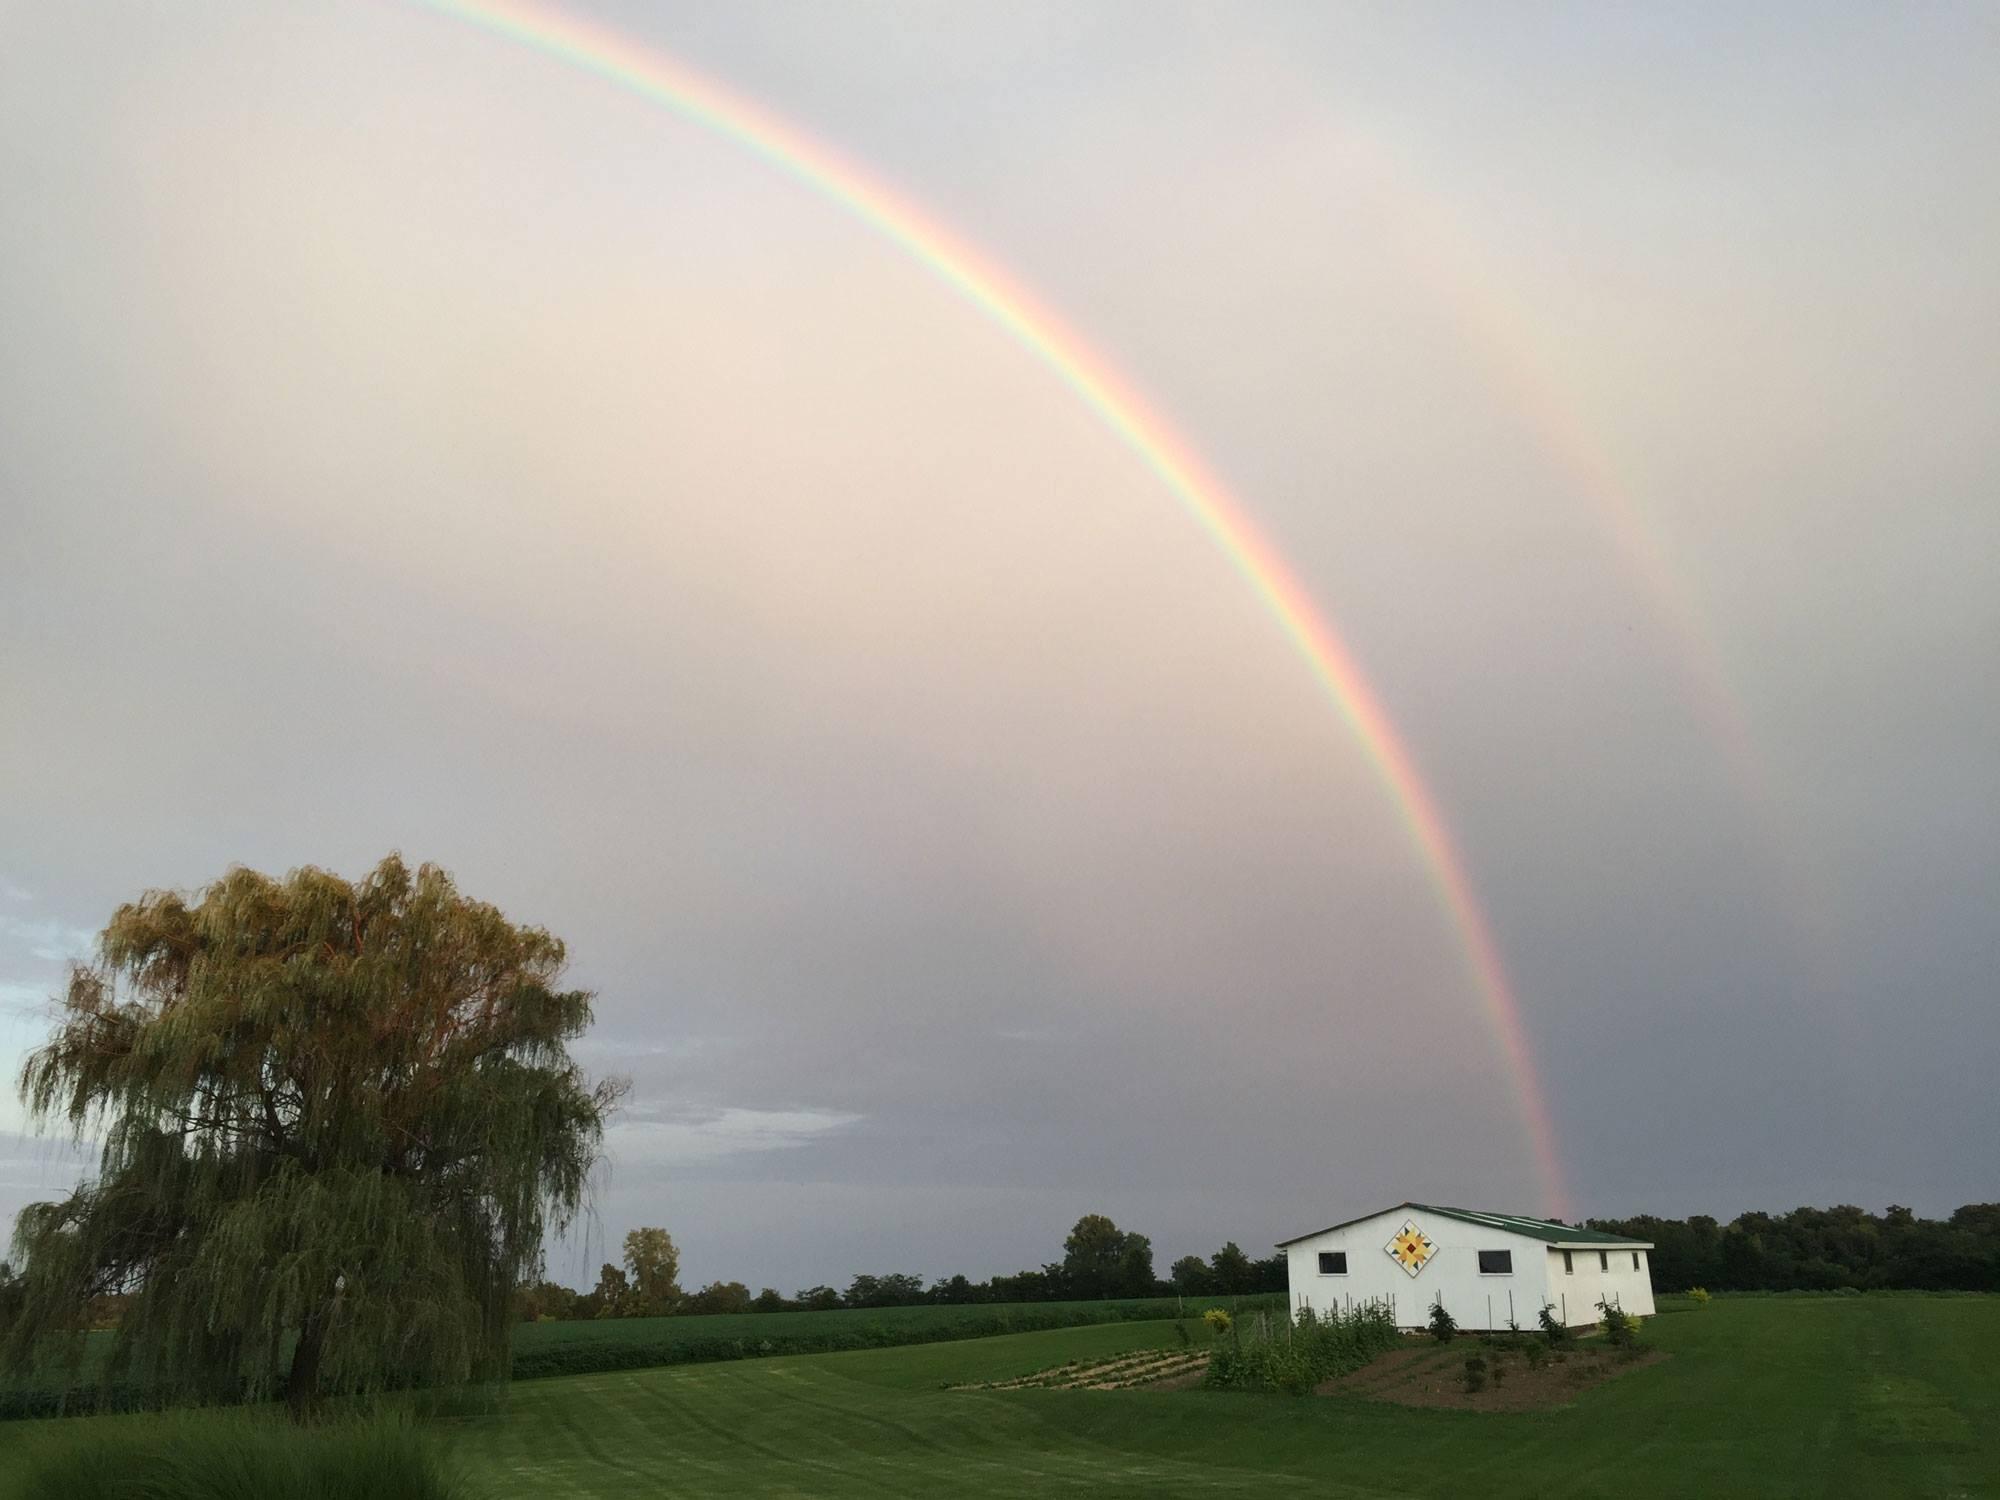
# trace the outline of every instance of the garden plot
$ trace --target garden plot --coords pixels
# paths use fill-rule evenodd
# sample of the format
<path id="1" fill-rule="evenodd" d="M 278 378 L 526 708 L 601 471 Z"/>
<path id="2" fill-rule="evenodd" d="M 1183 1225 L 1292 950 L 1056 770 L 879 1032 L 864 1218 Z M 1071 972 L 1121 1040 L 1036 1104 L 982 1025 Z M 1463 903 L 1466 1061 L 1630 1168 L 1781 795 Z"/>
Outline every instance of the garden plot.
<path id="1" fill-rule="evenodd" d="M 1524 1348 L 1461 1339 L 1442 1344 L 1427 1340 L 1390 1350 L 1359 1370 L 1327 1380 L 1316 1388 L 1316 1394 L 1346 1396 L 1407 1406 L 1520 1412 L 1568 1405 L 1578 1394 L 1628 1372 L 1650 1365 L 1666 1357 L 1657 1350 L 1616 1351 L 1592 1339 L 1530 1361 Z M 1467 1360 L 1480 1360 L 1478 1384 L 1468 1381 Z"/>

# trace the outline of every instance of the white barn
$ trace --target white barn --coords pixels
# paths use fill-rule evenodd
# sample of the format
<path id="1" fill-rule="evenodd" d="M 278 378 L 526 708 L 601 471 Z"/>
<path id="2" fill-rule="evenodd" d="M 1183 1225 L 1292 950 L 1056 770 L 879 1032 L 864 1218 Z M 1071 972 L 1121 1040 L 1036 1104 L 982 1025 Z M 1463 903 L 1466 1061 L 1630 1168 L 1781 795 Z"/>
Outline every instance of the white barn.
<path id="1" fill-rule="evenodd" d="M 1647 1242 L 1535 1219 L 1408 1202 L 1285 1241 L 1291 1306 L 1326 1311 L 1380 1301 L 1389 1304 L 1400 1328 L 1425 1326 L 1432 1306 L 1440 1301 L 1462 1329 L 1504 1329 L 1512 1322 L 1533 1331 L 1546 1304 L 1567 1327 L 1598 1322 L 1600 1300 L 1641 1316 L 1655 1312 Z"/>

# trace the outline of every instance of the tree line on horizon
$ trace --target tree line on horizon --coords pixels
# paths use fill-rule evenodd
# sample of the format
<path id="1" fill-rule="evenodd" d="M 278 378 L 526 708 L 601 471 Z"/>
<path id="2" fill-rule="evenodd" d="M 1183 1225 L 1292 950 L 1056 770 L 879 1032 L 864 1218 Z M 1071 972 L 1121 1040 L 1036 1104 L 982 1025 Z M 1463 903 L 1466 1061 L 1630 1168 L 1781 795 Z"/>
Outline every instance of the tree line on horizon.
<path id="1" fill-rule="evenodd" d="M 1150 1238 L 1120 1229 L 1107 1215 L 1088 1214 L 1079 1219 L 1064 1241 L 1062 1258 L 1032 1270 L 975 1281 L 960 1273 L 929 1282 L 915 1273 L 856 1274 L 844 1291 L 827 1284 L 800 1289 L 789 1297 L 769 1286 L 752 1295 L 745 1282 L 717 1280 L 688 1293 L 678 1287 L 679 1251 L 664 1228 L 639 1228 L 626 1235 L 623 1264 L 604 1263 L 596 1286 L 587 1293 L 548 1279 L 521 1286 L 515 1303 L 521 1321 L 881 1308 L 906 1306 L 1008 1304 L 1188 1296 L 1233 1296 L 1286 1291 L 1287 1275 L 1283 1253 L 1255 1260 L 1231 1240 L 1207 1258 L 1189 1254 L 1174 1262 L 1168 1280 L 1156 1276 Z"/>
<path id="2" fill-rule="evenodd" d="M 1650 1259 L 1654 1289 L 1668 1292 L 1700 1287 L 1713 1291 L 1828 1291 L 1857 1290 L 2000 1291 L 2000 1203 L 1962 1205 L 1944 1220 L 1923 1219 L 1906 1206 L 1892 1205 L 1881 1216 L 1852 1205 L 1797 1208 L 1783 1214 L 1748 1212 L 1725 1224 L 1701 1214 L 1682 1220 L 1651 1216 L 1590 1220 L 1592 1227 L 1653 1242 Z"/>

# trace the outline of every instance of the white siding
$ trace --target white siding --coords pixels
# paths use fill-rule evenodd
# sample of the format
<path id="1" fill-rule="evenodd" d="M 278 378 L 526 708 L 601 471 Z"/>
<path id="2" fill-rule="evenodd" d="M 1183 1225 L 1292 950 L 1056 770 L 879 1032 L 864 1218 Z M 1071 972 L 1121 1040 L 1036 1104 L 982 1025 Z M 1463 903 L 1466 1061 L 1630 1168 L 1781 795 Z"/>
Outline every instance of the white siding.
<path id="1" fill-rule="evenodd" d="M 1550 1248 L 1547 1253 L 1547 1277 L 1551 1300 L 1564 1310 L 1567 1322 L 1572 1326 L 1595 1322 L 1600 1316 L 1597 1305 L 1601 1299 L 1613 1302 L 1629 1313 L 1648 1317 L 1655 1312 L 1647 1251 L 1608 1247 L 1602 1251 L 1590 1248 Z M 1639 1269 L 1632 1268 L 1635 1254 Z M 1563 1256 L 1570 1256 L 1567 1268 Z"/>

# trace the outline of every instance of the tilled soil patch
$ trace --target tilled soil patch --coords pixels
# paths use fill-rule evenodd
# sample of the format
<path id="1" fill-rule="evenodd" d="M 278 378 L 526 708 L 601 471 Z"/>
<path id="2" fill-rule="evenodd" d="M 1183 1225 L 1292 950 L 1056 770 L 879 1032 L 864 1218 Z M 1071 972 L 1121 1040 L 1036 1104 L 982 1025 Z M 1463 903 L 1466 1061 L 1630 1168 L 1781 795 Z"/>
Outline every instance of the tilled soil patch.
<path id="1" fill-rule="evenodd" d="M 1315 1394 L 1346 1396 L 1410 1406 L 1519 1412 L 1567 1405 L 1582 1391 L 1667 1357 L 1658 1350 L 1646 1350 L 1630 1358 L 1601 1345 L 1586 1344 L 1573 1347 L 1534 1368 L 1520 1352 L 1487 1348 L 1467 1339 L 1450 1343 L 1393 1349 L 1362 1369 L 1321 1383 Z M 1473 1392 L 1466 1388 L 1465 1358 L 1476 1354 L 1487 1363 L 1485 1388 Z"/>

